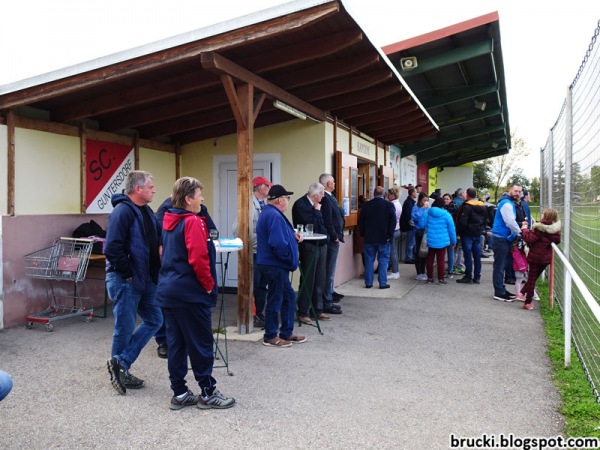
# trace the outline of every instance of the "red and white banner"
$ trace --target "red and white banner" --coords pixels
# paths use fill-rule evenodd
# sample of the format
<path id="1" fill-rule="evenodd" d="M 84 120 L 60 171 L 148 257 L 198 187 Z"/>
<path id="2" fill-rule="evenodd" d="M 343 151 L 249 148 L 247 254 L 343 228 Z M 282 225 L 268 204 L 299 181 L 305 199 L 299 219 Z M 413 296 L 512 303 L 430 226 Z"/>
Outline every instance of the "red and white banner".
<path id="1" fill-rule="evenodd" d="M 86 157 L 87 161 L 86 174 L 86 213 L 110 213 L 113 209 L 111 198 L 113 194 L 122 192 L 128 172 L 134 170 L 135 158 L 134 148 L 128 145 L 116 144 L 90 140 L 86 140 Z"/>

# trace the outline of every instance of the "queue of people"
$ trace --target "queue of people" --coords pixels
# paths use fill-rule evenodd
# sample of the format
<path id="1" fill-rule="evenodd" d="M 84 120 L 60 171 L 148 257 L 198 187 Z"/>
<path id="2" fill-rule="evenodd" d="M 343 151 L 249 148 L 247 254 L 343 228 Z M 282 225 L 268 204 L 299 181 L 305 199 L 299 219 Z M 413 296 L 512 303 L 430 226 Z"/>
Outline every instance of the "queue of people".
<path id="1" fill-rule="evenodd" d="M 173 395 L 169 404 L 174 411 L 192 405 L 202 409 L 222 409 L 232 407 L 236 400 L 219 392 L 212 374 L 214 358 L 211 312 L 217 301 L 216 252 L 213 240 L 219 234 L 203 203 L 203 184 L 193 177 L 183 177 L 175 182 L 171 195 L 161 206 L 155 217 L 149 205 L 156 193 L 151 173 L 137 170 L 128 173 L 123 194 L 112 195 L 113 211 L 109 218 L 105 245 L 106 267 L 106 287 L 112 301 L 114 324 L 111 354 L 107 364 L 111 385 L 121 395 L 144 386 L 144 380 L 132 374 L 131 369 L 143 348 L 154 336 L 158 344 L 158 355 L 168 360 L 168 374 Z M 436 190 L 431 203 L 426 193 L 410 188 L 405 203 L 400 206 L 398 189 L 375 188 L 372 199 L 362 204 L 358 215 L 358 231 L 364 240 L 363 253 L 365 288 L 373 288 L 376 259 L 378 289 L 389 289 L 387 271 L 391 269 L 390 279 L 398 279 L 399 239 L 403 230 L 415 237 L 412 253 L 418 279 L 433 284 L 435 263 L 438 284 L 445 284 L 458 260 L 449 256 L 447 273 L 445 266 L 446 251 L 461 243 L 465 264 L 464 276 L 456 281 L 463 284 L 479 284 L 481 279 L 482 236 L 490 237 L 494 255 L 493 281 L 494 299 L 502 301 L 524 300 L 524 309 L 532 309 L 536 280 L 549 262 L 550 244 L 560 242 L 560 222 L 555 210 L 544 210 L 540 224 L 533 223 L 520 186 L 514 185 L 501 200 L 490 223 L 489 206 L 478 200 L 474 188 L 456 190 L 455 197 L 463 201 L 453 202 Z M 340 242 L 344 241 L 344 212 L 333 195 L 335 180 L 331 174 L 325 173 L 308 186 L 307 193 L 293 202 L 291 223 L 284 214 L 289 208 L 293 193 L 263 177 L 253 179 L 254 196 L 253 227 L 255 325 L 264 326 L 263 344 L 268 347 L 288 347 L 306 342 L 308 338 L 293 333 L 295 318 L 308 325 L 315 320 L 330 320 L 343 312 L 333 283 Z M 519 239 L 529 246 L 527 281 L 514 296 L 504 286 L 507 260 L 514 242 Z M 299 266 L 302 270 L 298 300 L 289 277 Z M 200 391 L 197 396 L 187 385 L 188 359 Z M 418 250 L 425 238 L 428 246 L 426 255 Z M 301 232 L 311 229 L 314 234 Z"/>

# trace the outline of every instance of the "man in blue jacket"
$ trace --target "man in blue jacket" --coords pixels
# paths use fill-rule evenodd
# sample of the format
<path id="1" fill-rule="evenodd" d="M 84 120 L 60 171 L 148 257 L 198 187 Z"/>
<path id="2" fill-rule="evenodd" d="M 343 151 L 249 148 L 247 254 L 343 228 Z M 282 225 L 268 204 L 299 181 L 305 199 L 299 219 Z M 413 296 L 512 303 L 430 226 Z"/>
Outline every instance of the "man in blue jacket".
<path id="1" fill-rule="evenodd" d="M 306 342 L 306 337 L 293 334 L 295 311 L 295 293 L 290 282 L 289 273 L 296 270 L 298 266 L 298 243 L 303 241 L 303 236 L 295 231 L 291 224 L 283 213 L 288 209 L 290 196 L 294 192 L 288 192 L 282 185 L 274 185 L 270 188 L 267 200 L 268 204 L 264 208 L 259 217 L 256 228 L 257 246 L 257 266 L 267 281 L 268 287 L 265 314 L 265 329 L 263 345 L 273 347 L 289 347 L 294 343 Z"/>
<path id="2" fill-rule="evenodd" d="M 108 293 L 113 303 L 114 327 L 111 356 L 107 364 L 112 386 L 119 394 L 125 395 L 127 388 L 138 389 L 143 386 L 143 381 L 128 372 L 144 347 L 163 323 L 163 317 L 155 297 L 160 266 L 159 249 L 161 242 L 161 230 L 152 210 L 148 205 L 153 199 L 155 192 L 153 176 L 149 173 L 142 171 L 133 171 L 128 174 L 125 184 L 125 194 L 114 194 L 111 199 L 114 209 L 109 217 L 105 245 L 106 267 L 106 285 Z M 138 313 L 143 321 L 136 327 L 136 320 Z"/>
<path id="3" fill-rule="evenodd" d="M 507 197 L 502 199 L 499 203 L 497 208 L 492 231 L 492 245 L 494 252 L 493 277 L 494 293 L 494 299 L 506 302 L 512 302 L 515 296 L 507 292 L 504 283 L 504 276 L 506 261 L 511 250 L 512 242 L 520 235 L 521 231 L 520 227 L 516 219 L 516 207 L 515 202 L 519 200 L 522 192 L 521 185 L 514 184 L 510 189 Z"/>
<path id="4" fill-rule="evenodd" d="M 379 270 L 378 273 L 379 289 L 386 289 L 391 286 L 387 283 L 387 271 L 390 253 L 390 243 L 392 242 L 395 229 L 396 216 L 394 206 L 388 201 L 383 198 L 384 188 L 378 185 L 374 190 L 374 199 L 364 203 L 360 211 L 358 219 L 358 224 L 360 235 L 364 237 L 364 244 L 363 249 L 365 257 L 365 288 L 371 288 L 373 284 L 374 274 L 374 263 L 375 257 L 377 257 Z"/>

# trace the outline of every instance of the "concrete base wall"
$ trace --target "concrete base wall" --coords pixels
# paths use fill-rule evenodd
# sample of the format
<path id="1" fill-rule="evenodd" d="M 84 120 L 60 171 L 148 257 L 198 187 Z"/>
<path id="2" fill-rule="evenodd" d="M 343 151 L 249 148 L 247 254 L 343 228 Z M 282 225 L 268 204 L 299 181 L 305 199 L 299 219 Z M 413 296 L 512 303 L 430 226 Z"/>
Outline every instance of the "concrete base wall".
<path id="1" fill-rule="evenodd" d="M 92 219 L 106 229 L 108 215 L 99 214 L 63 214 L 53 215 L 2 216 L 2 241 L 3 319 L 5 328 L 24 324 L 28 315 L 42 311 L 48 306 L 47 289 L 47 280 L 28 277 L 25 273 L 25 265 L 24 256 L 50 246 L 57 237 L 70 237 L 77 226 Z M 94 306 L 101 306 L 104 301 L 104 265 L 95 265 L 89 264 L 85 283 Z M 72 295 L 74 282 L 66 281 L 53 281 L 54 291 L 64 295 Z M 61 299 L 65 305 L 70 300 Z"/>

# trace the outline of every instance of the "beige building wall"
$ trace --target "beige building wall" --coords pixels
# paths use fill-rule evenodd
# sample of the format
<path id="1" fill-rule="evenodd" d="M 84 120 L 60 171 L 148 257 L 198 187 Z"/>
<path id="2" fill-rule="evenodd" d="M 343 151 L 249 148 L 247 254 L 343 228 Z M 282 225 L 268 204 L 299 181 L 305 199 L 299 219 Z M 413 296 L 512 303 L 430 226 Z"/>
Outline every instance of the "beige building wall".
<path id="1" fill-rule="evenodd" d="M 15 128 L 15 215 L 70 213 L 79 213 L 81 208 L 80 203 L 80 142 L 79 138 L 26 129 Z"/>
<path id="2" fill-rule="evenodd" d="M 154 180 L 156 191 L 153 202 L 149 205 L 155 212 L 165 199 L 171 195 L 173 185 L 176 179 L 176 155 L 172 153 L 142 148 L 140 148 L 139 155 L 139 163 L 140 169 L 149 172 L 154 176 Z"/>
<path id="3" fill-rule="evenodd" d="M 256 129 L 254 133 L 254 153 L 280 154 L 281 158 L 281 174 L 275 174 L 274 182 L 278 182 L 294 193 L 292 203 L 301 195 L 307 192 L 308 185 L 313 181 L 317 181 L 325 166 L 332 169 L 332 139 L 327 146 L 326 131 L 328 126 L 324 123 L 317 123 L 310 121 L 293 120 L 288 122 L 268 127 Z M 215 183 L 213 171 L 213 156 L 230 155 L 237 155 L 237 138 L 235 134 L 223 137 L 202 141 L 182 146 L 181 171 L 181 176 L 193 176 L 199 179 L 206 187 L 205 203 L 209 211 L 216 211 L 212 194 Z M 287 215 L 291 220 L 291 206 Z"/>

